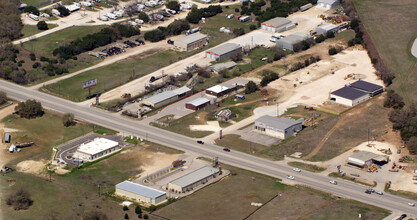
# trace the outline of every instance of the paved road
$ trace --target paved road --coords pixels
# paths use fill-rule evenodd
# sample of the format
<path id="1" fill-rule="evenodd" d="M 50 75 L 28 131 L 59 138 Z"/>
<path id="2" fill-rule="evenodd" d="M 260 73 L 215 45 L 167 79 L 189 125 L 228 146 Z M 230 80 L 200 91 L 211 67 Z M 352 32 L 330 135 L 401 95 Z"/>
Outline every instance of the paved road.
<path id="1" fill-rule="evenodd" d="M 295 182 L 344 197 L 349 198 L 391 210 L 400 213 L 406 213 L 412 216 L 417 216 L 417 208 L 406 205 L 410 200 L 388 194 L 380 196 L 375 194 L 369 195 L 364 193 L 366 187 L 346 181 L 338 180 L 339 185 L 333 185 L 329 183 L 330 178 L 305 171 L 296 174 L 290 167 L 276 163 L 271 161 L 235 151 L 229 152 L 224 152 L 220 147 L 208 144 L 200 145 L 193 139 L 143 124 L 98 110 L 78 105 L 69 101 L 65 100 L 23 87 L 1 80 L 0 81 L 0 88 L 8 93 L 9 97 L 19 100 L 35 99 L 42 102 L 43 106 L 64 113 L 69 112 L 73 113 L 79 118 L 103 126 L 124 132 L 126 134 L 138 135 L 146 138 L 151 141 L 188 152 L 193 152 L 202 156 L 213 158 L 218 156 L 220 161 L 235 166 L 283 179 L 289 174 L 295 176 Z"/>

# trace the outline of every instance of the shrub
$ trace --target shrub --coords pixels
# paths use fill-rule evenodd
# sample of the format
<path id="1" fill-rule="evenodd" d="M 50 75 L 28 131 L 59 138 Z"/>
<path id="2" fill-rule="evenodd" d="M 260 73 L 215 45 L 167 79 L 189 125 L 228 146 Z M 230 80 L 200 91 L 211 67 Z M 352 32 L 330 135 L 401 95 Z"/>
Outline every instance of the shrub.
<path id="1" fill-rule="evenodd" d="M 83 217 L 83 220 L 108 220 L 108 217 L 103 213 L 99 211 L 92 211 L 85 213 Z"/>
<path id="2" fill-rule="evenodd" d="M 8 100 L 7 95 L 4 91 L 0 91 L 0 105 L 1 105 L 7 102 Z"/>
<path id="3" fill-rule="evenodd" d="M 166 7 L 172 10 L 179 11 L 180 9 L 180 3 L 179 5 L 178 1 L 169 1 L 166 5 Z"/>
<path id="4" fill-rule="evenodd" d="M 335 36 L 333 31 L 328 31 L 326 34 L 326 38 L 334 38 Z"/>
<path id="5" fill-rule="evenodd" d="M 143 218 L 146 219 L 148 219 L 150 217 L 146 214 L 144 214 Z"/>
<path id="6" fill-rule="evenodd" d="M 234 9 L 236 13 L 240 12 L 240 9 L 238 8 L 236 8 Z"/>
<path id="7" fill-rule="evenodd" d="M 124 218 L 125 219 L 129 219 L 129 217 L 127 213 L 125 213 Z"/>
<path id="8" fill-rule="evenodd" d="M 15 111 L 20 117 L 30 119 L 30 118 L 34 118 L 42 116 L 44 113 L 41 103 L 36 101 L 37 100 L 28 100 L 24 102 L 20 102 L 15 108 Z"/>
<path id="9" fill-rule="evenodd" d="M 44 21 L 39 21 L 37 24 L 37 28 L 40 30 L 47 30 L 48 28 L 48 26 L 46 22 Z"/>
<path id="10" fill-rule="evenodd" d="M 38 15 L 39 17 L 40 12 L 36 7 L 32 6 L 27 6 L 26 8 L 25 6 L 24 12 L 26 13 L 30 13 L 36 15 Z"/>
<path id="11" fill-rule="evenodd" d="M 250 81 L 246 84 L 245 89 L 245 93 L 248 94 L 255 92 L 258 90 L 256 83 L 252 81 Z"/>
<path id="12" fill-rule="evenodd" d="M 256 25 L 252 24 L 253 25 L 250 25 L 249 29 L 252 30 L 253 30 L 257 29 Z"/>
<path id="13" fill-rule="evenodd" d="M 60 13 L 62 17 L 66 17 L 66 16 L 70 15 L 70 12 L 66 7 L 62 6 L 58 6 L 57 9 Z"/>
<path id="14" fill-rule="evenodd" d="M 41 56 L 40 59 L 41 62 L 49 62 L 49 58 Z"/>
<path id="15" fill-rule="evenodd" d="M 315 38 L 315 42 L 318 43 L 320 43 L 324 41 L 325 39 L 325 38 L 321 33 L 319 36 Z"/>
<path id="16" fill-rule="evenodd" d="M 348 41 L 348 46 L 351 47 L 355 45 L 355 41 L 356 40 L 352 39 Z"/>
<path id="17" fill-rule="evenodd" d="M 138 16 L 138 18 L 142 20 L 146 23 L 149 22 L 150 19 L 148 15 L 144 12 L 140 12 Z"/>
<path id="18" fill-rule="evenodd" d="M 36 60 L 36 57 L 34 53 L 32 53 L 29 55 L 31 60 L 34 61 Z"/>
<path id="19" fill-rule="evenodd" d="M 41 66 L 42 65 L 38 62 L 36 62 L 31 66 L 35 69 Z"/>
<path id="20" fill-rule="evenodd" d="M 123 211 L 128 211 L 130 209 L 126 206 L 123 206 Z"/>
<path id="21" fill-rule="evenodd" d="M 137 214 L 141 214 L 142 212 L 141 207 L 137 205 L 135 208 L 135 213 Z"/>
<path id="22" fill-rule="evenodd" d="M 67 127 L 72 126 L 76 124 L 74 114 L 70 113 L 66 113 L 65 115 L 64 113 L 63 120 L 62 118 L 64 126 Z"/>
<path id="23" fill-rule="evenodd" d="M 18 191 L 12 194 L 7 197 L 6 202 L 6 204 L 13 207 L 15 211 L 16 210 L 25 210 L 29 208 L 33 203 L 33 200 L 31 199 L 31 195 L 26 191 L 22 189 L 19 189 Z"/>
<path id="24" fill-rule="evenodd" d="M 165 39 L 165 35 L 160 29 L 156 29 L 145 33 L 144 38 L 146 40 L 148 40 L 152 42 L 157 42 L 162 40 Z"/>
<path id="25" fill-rule="evenodd" d="M 244 29 L 242 28 L 235 28 L 234 30 L 233 28 L 233 33 L 236 37 L 239 36 L 246 34 L 245 33 Z"/>
<path id="26" fill-rule="evenodd" d="M 262 74 L 263 76 L 262 80 L 261 81 L 260 85 L 263 87 L 267 86 L 270 82 L 275 80 L 279 78 L 278 74 L 269 70 L 264 70 Z"/>
<path id="27" fill-rule="evenodd" d="M 388 90 L 387 95 L 384 101 L 384 107 L 391 108 L 391 107 L 395 109 L 401 109 L 405 104 L 402 97 L 400 96 L 392 90 Z"/>
<path id="28" fill-rule="evenodd" d="M 331 47 L 328 52 L 329 55 L 334 55 L 338 53 L 336 48 L 332 47 Z"/>

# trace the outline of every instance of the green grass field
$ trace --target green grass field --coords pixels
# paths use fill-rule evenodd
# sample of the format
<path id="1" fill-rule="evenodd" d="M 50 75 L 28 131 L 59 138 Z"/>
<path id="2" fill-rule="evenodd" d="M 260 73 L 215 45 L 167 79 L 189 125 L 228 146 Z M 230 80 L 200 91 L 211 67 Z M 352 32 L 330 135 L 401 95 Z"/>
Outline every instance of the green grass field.
<path id="1" fill-rule="evenodd" d="M 217 145 L 246 153 L 251 154 L 260 155 L 258 153 L 268 148 L 268 146 L 263 145 L 255 143 L 254 143 L 241 139 L 239 135 L 233 134 L 226 134 L 228 135 L 224 135 L 222 139 L 216 139 L 215 142 Z"/>
<path id="2" fill-rule="evenodd" d="M 370 36 L 386 66 L 395 74 L 395 78 L 391 87 L 403 97 L 407 103 L 413 101 L 417 101 L 417 97 L 415 91 L 415 85 L 417 85 L 417 59 L 411 55 L 410 49 L 414 40 L 417 36 L 417 22 L 415 22 L 417 7 L 414 0 L 382 0 L 378 1 L 368 0 L 352 0 L 361 20 Z M 400 19 L 391 19 L 393 18 L 402 18 Z"/>
<path id="3" fill-rule="evenodd" d="M 381 219 L 389 215 L 389 211 L 351 200 L 339 199 L 326 193 L 321 192 L 308 188 L 300 186 L 295 187 L 282 184 L 277 179 L 226 165 L 221 164 L 222 168 L 230 170 L 232 174 L 219 182 L 208 186 L 190 195 L 156 211 L 155 214 L 171 219 L 245 219 L 259 207 L 252 206 L 250 202 L 262 203 L 264 204 L 275 196 L 280 195 L 254 213 L 249 219 L 280 219 L 285 216 L 285 219 L 354 219 L 361 213 L 363 219 Z"/>
<path id="4" fill-rule="evenodd" d="M 22 31 L 22 36 L 23 34 L 22 38 L 23 38 L 34 35 L 38 33 L 42 32 L 42 30 L 39 30 L 36 25 L 24 25 Z M 59 25 L 53 24 L 48 24 L 48 28 L 51 29 L 56 27 Z"/>
<path id="5" fill-rule="evenodd" d="M 25 48 L 35 53 L 45 56 L 52 57 L 52 53 L 54 49 L 58 47 L 61 43 L 66 42 L 68 43 L 79 38 L 99 31 L 107 26 L 78 26 L 76 27 L 70 27 L 50 34 L 43 37 L 32 40 L 27 42 L 23 44 L 24 48 Z"/>
<path id="6" fill-rule="evenodd" d="M 34 6 L 38 5 L 47 1 L 48 0 L 22 0 L 23 3 L 25 3 L 30 6 Z"/>

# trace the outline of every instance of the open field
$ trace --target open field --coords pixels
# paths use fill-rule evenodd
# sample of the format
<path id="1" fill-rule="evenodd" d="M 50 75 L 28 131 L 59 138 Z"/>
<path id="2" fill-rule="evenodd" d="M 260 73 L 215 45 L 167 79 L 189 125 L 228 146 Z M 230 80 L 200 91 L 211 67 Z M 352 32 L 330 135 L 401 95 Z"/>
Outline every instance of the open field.
<path id="1" fill-rule="evenodd" d="M 355 219 L 360 212 L 363 219 L 381 219 L 389 214 L 388 211 L 351 200 L 338 199 L 328 194 L 300 186 L 296 187 L 285 185 L 281 183 L 277 179 L 226 165 L 222 165 L 223 168 L 230 170 L 232 174 L 221 181 L 207 187 L 156 211 L 155 214 L 171 219 L 243 219 L 247 217 L 259 207 L 251 206 L 251 202 L 260 203 L 265 203 L 276 195 L 280 195 L 252 215 L 249 219 L 272 219 L 281 218 L 284 216 L 288 219 L 331 219 L 335 218 L 348 219 Z"/>
<path id="2" fill-rule="evenodd" d="M 216 138 L 215 143 L 220 146 L 230 148 L 230 149 L 239 151 L 244 152 L 250 154 L 255 154 L 255 155 L 264 150 L 268 148 L 269 147 L 259 144 L 250 142 L 240 138 L 240 136 L 235 134 L 226 134 L 228 135 L 224 135 L 222 139 L 217 139 Z"/>
<path id="3" fill-rule="evenodd" d="M 293 162 L 288 162 L 288 165 L 304 170 L 308 170 L 307 171 L 319 173 L 327 169 L 322 167 L 321 167 L 311 164 L 304 163 L 300 162 L 292 161 Z"/>
<path id="4" fill-rule="evenodd" d="M 413 101 L 417 101 L 417 97 L 415 94 L 415 86 L 417 83 L 417 64 L 417 59 L 411 55 L 410 49 L 414 40 L 417 36 L 417 24 L 415 21 L 415 16 L 417 9 L 417 5 L 414 0 L 383 0 L 379 1 L 365 0 L 352 0 L 359 15 L 359 16 L 377 49 L 379 54 L 388 68 L 395 74 L 395 78 L 391 87 L 403 97 L 407 103 Z M 387 19 L 389 18 L 402 18 L 400 19 Z"/>
<path id="5" fill-rule="evenodd" d="M 45 56 L 52 57 L 52 53 L 54 49 L 58 47 L 61 43 L 66 42 L 68 43 L 72 41 L 85 36 L 99 31 L 107 26 L 78 26 L 76 27 L 70 27 L 50 34 L 43 37 L 32 40 L 27 42 L 23 44 L 23 47 L 37 54 Z"/>
<path id="6" fill-rule="evenodd" d="M 39 30 L 36 25 L 24 25 L 22 31 L 22 36 L 23 34 L 22 38 L 25 37 L 26 37 L 42 32 L 42 30 Z M 58 26 L 59 25 L 53 24 L 48 24 L 48 28 L 51 29 Z"/>
<path id="7" fill-rule="evenodd" d="M 40 4 L 44 2 L 48 2 L 45 0 L 22 0 L 23 3 L 25 3 L 30 6 L 35 6 Z"/>

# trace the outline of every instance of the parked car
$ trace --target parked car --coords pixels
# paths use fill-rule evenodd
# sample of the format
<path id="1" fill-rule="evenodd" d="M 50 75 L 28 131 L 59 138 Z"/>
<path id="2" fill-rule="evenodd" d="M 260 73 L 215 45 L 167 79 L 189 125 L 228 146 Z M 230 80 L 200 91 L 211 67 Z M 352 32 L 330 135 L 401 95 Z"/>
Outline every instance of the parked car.
<path id="1" fill-rule="evenodd" d="M 230 152 L 230 150 L 231 149 L 227 148 L 222 149 L 227 152 Z"/>
<path id="2" fill-rule="evenodd" d="M 337 181 L 333 180 L 328 181 L 332 184 L 337 185 Z"/>
<path id="3" fill-rule="evenodd" d="M 293 176 L 288 175 L 287 178 L 287 179 L 294 180 L 296 178 Z"/>
<path id="4" fill-rule="evenodd" d="M 204 144 L 204 142 L 200 140 L 198 140 L 197 143 L 202 144 Z"/>
<path id="5" fill-rule="evenodd" d="M 383 192 L 379 191 L 374 192 L 379 195 L 383 195 Z"/>
<path id="6" fill-rule="evenodd" d="M 297 168 L 294 168 L 293 171 L 297 172 L 301 172 L 301 169 Z"/>
<path id="7" fill-rule="evenodd" d="M 365 193 L 369 194 L 373 193 L 368 189 L 366 189 Z"/>
<path id="8" fill-rule="evenodd" d="M 409 202 L 408 205 L 414 207 L 415 205 L 415 203 Z"/>
<path id="9" fill-rule="evenodd" d="M 407 214 L 403 214 L 397 219 L 400 220 L 405 219 L 407 216 Z"/>

